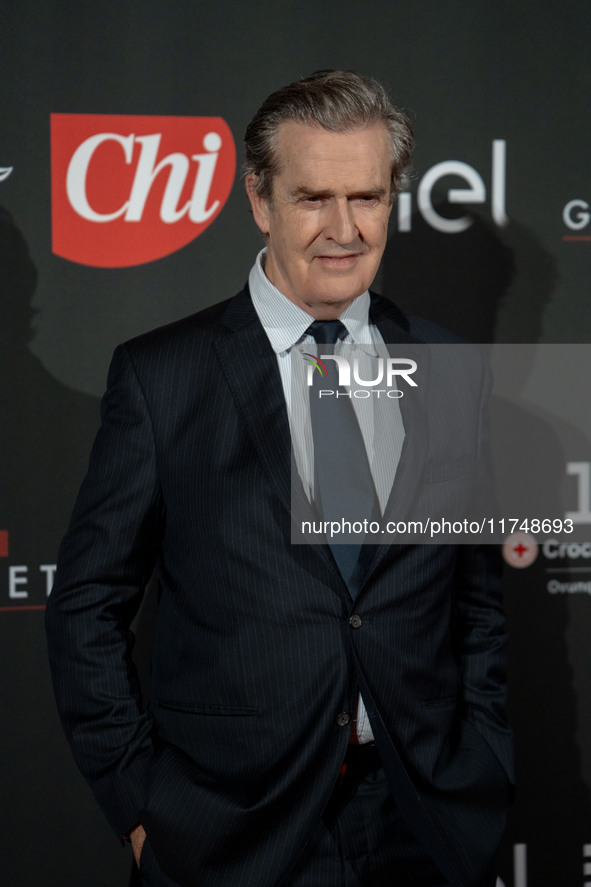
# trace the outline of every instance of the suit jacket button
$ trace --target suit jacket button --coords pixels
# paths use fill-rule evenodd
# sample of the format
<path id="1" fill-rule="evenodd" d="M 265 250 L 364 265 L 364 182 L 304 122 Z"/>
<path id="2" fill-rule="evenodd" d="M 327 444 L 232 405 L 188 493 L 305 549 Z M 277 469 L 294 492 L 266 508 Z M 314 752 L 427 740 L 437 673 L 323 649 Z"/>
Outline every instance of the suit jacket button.
<path id="1" fill-rule="evenodd" d="M 358 614 L 354 614 L 350 617 L 349 622 L 350 626 L 355 629 L 359 628 L 362 624 L 362 617 Z"/>
<path id="2" fill-rule="evenodd" d="M 341 712 L 337 717 L 336 721 L 337 725 L 342 727 L 346 726 L 350 723 L 351 717 L 348 712 Z"/>

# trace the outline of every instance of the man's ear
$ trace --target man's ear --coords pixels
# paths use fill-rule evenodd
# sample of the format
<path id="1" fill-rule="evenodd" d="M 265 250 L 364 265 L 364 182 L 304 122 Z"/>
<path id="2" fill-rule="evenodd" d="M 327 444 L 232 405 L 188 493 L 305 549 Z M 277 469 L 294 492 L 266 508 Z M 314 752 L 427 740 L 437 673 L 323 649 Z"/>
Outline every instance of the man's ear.
<path id="1" fill-rule="evenodd" d="M 245 183 L 247 194 L 249 199 L 256 224 L 264 235 L 269 234 L 269 208 L 268 201 L 260 195 L 256 189 L 256 185 L 258 181 L 258 176 L 252 173 L 245 177 Z"/>

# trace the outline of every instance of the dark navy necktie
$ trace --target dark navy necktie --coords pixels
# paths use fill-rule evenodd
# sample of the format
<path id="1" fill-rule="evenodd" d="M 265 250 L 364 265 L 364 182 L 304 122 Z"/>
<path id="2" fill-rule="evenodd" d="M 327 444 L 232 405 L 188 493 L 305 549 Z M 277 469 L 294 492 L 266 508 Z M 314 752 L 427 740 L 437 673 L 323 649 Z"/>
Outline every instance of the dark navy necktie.
<path id="1" fill-rule="evenodd" d="M 348 524 L 359 526 L 364 519 L 371 520 L 375 513 L 377 498 L 363 438 L 351 399 L 351 392 L 339 387 L 339 376 L 336 360 L 325 360 L 326 375 L 314 372 L 314 383 L 310 390 L 310 412 L 314 449 L 314 501 L 323 521 L 334 521 L 348 529 Z M 358 532 L 344 532 L 327 539 L 338 567 L 346 582 L 350 579 L 357 564 L 365 535 Z M 331 321 L 314 321 L 307 331 L 321 347 L 318 354 L 330 355 L 334 353 L 334 344 L 348 334 L 341 321 Z M 320 390 L 334 393 L 319 396 Z"/>

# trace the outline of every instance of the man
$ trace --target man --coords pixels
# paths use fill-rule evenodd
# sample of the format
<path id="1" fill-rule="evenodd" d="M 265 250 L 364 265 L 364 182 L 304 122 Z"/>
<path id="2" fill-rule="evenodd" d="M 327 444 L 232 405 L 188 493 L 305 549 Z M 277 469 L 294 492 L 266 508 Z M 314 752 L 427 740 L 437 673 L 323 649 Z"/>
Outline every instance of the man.
<path id="1" fill-rule="evenodd" d="M 489 887 L 494 884 L 493 859 L 503 828 L 511 768 L 511 737 L 504 720 L 505 643 L 497 555 L 490 547 L 400 545 L 344 546 L 355 562 L 345 569 L 336 545 L 291 543 L 291 443 L 297 481 L 307 502 L 316 499 L 314 463 L 298 429 L 314 422 L 291 393 L 291 355 L 324 340 L 313 322 L 332 323 L 333 337 L 370 352 L 392 343 L 446 342 L 451 336 L 423 321 L 407 318 L 390 303 L 368 292 L 385 249 L 388 219 L 410 161 L 412 137 L 408 122 L 375 81 L 346 72 L 322 72 L 271 94 L 246 130 L 247 193 L 267 246 L 250 273 L 248 288 L 231 300 L 121 346 L 115 353 L 103 406 L 103 423 L 59 562 L 46 616 L 58 706 L 77 761 L 118 836 L 130 836 L 145 884 L 313 887 L 347 884 Z M 381 509 L 386 517 L 408 472 L 434 479 L 463 461 L 463 449 L 483 446 L 477 419 L 487 392 L 487 371 L 478 363 L 451 404 L 444 431 L 415 426 L 403 408 L 391 411 L 392 439 L 382 434 L 369 458 Z M 150 706 L 142 712 L 130 651 L 134 640 L 128 628 L 155 564 L 160 582 Z"/>

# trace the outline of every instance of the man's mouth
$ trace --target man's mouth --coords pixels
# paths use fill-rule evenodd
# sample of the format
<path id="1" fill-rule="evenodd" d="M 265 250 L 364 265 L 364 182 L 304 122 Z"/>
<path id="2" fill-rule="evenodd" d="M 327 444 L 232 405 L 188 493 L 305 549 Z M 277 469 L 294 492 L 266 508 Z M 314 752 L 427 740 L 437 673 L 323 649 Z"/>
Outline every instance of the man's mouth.
<path id="1" fill-rule="evenodd" d="M 360 253 L 350 253 L 352 254 L 338 255 L 320 255 L 315 258 L 320 260 L 323 265 L 334 268 L 341 268 L 343 269 L 352 267 L 360 256 Z"/>

